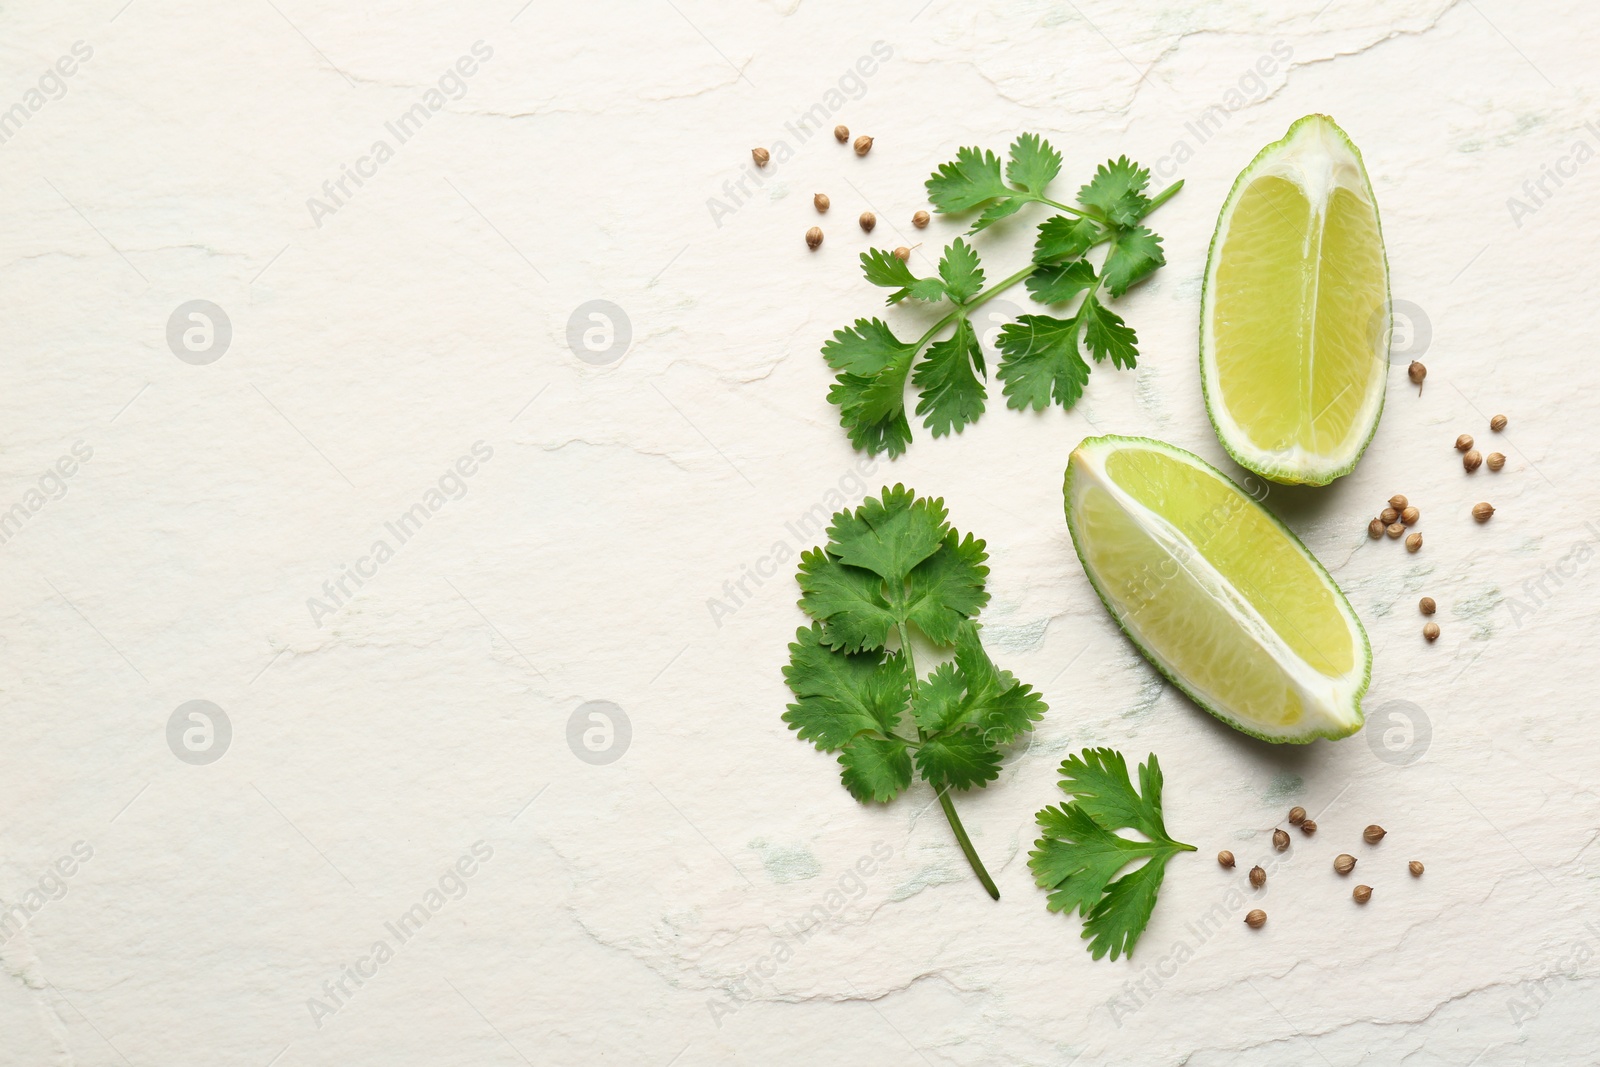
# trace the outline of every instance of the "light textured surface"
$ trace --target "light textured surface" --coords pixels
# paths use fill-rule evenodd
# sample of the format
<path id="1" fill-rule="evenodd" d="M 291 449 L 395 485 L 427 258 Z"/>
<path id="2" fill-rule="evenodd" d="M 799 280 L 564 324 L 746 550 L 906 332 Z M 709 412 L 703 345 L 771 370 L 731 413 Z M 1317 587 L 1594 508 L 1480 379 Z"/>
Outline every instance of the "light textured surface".
<path id="1" fill-rule="evenodd" d="M 881 4 L 648 2 L 333 5 L 287 0 L 30 2 L 0 10 L 0 109 L 24 107 L 0 148 L 0 510 L 23 506 L 0 550 L 0 897 L 28 914 L 0 943 L 0 1064 L 342 1064 L 1579 1064 L 1600 1044 L 1594 596 L 1600 515 L 1593 436 L 1600 119 L 1591 49 L 1600 17 L 1579 3 L 1443 2 Z M 1383 214 L 1396 298 L 1427 317 L 1429 379 L 1420 397 L 1396 368 L 1378 436 L 1358 471 L 1329 488 L 1268 495 L 1349 592 L 1376 649 L 1368 731 L 1342 742 L 1273 749 L 1231 732 L 1178 697 L 1115 631 L 1073 557 L 1061 511 L 1060 478 L 1070 447 L 1093 431 L 1160 436 L 1227 467 L 1200 404 L 1195 341 L 1199 281 L 1216 210 L 1239 168 L 1305 112 L 1330 112 L 1364 151 Z M 1066 189 L 1122 151 L 1188 183 L 1158 217 L 1170 264 L 1124 302 L 1145 353 L 1136 372 L 1097 371 L 1076 411 L 1020 415 L 998 405 L 958 439 L 918 437 L 904 460 L 858 466 L 825 396 L 821 340 L 881 299 L 858 278 L 856 213 L 876 209 L 881 243 L 943 244 L 958 227 L 909 228 L 928 171 L 967 142 L 1001 149 L 1022 129 L 1044 132 L 1067 156 Z M 854 804 L 831 763 L 784 729 L 783 647 L 796 626 L 794 556 L 816 541 L 788 524 L 895 480 L 940 496 L 993 555 L 987 636 L 1000 663 L 1041 688 L 1053 709 L 996 783 L 958 803 L 1004 897 L 986 899 L 922 788 L 881 810 Z M 1062 752 L 1088 743 L 1163 758 L 1170 830 L 1202 851 L 1176 860 L 1133 962 L 1091 961 L 1072 919 L 1047 914 L 1024 861 Z M 1281 858 L 1263 894 L 1267 928 L 1244 929 L 1242 882 L 1208 858 L 1219 848 L 1264 861 L 1270 828 L 1294 802 L 1314 811 L 1322 831 Z M 168 748 L 168 717 L 194 698 L 220 705 L 233 729 L 222 759 L 192 766 Z M 192 366 L 168 348 L 168 317 L 191 299 L 223 307 L 233 338 L 219 360 Z M 592 766 L 568 746 L 568 719 L 585 700 L 615 701 L 633 728 L 622 758 Z M 580 360 L 566 342 L 573 309 L 600 298 L 626 310 L 632 346 L 610 363 Z M 404 545 L 386 530 L 480 442 L 493 453 Z M 1365 523 L 1394 491 L 1421 507 L 1422 553 L 1366 540 Z M 384 538 L 394 550 L 349 602 L 317 620 L 306 604 Z M 837 101 L 837 120 L 878 139 L 866 160 L 784 123 Z M 393 953 L 330 1014 L 309 1002 L 382 939 Z M 1031 215 L 979 242 L 995 276 L 1026 260 Z M 1462 431 L 1507 453 L 1504 471 L 1465 476 L 1449 443 Z M 435 114 L 425 95 L 480 40 L 492 53 Z M 1376 895 L 1359 910 L 1329 860 L 1348 849 Z M 834 199 L 820 252 L 802 246 L 816 190 Z M 359 164 L 370 177 L 316 213 L 306 202 Z M 81 41 L 92 51 L 57 93 L 43 73 Z M 93 453 L 58 490 L 44 471 L 78 444 Z M 419 901 L 431 919 L 404 944 L 386 927 Z M 1444 636 L 1425 646 L 1415 602 L 1435 596 Z M 403 145 L 386 128 L 420 100 L 427 120 Z M 736 189 L 757 143 L 776 153 L 759 183 Z M 879 40 L 891 57 L 829 96 Z M 464 897 L 427 899 L 459 859 Z M 1466 517 L 1479 498 L 1501 509 L 1486 527 Z M 1358 841 L 1372 820 L 1390 831 L 1377 849 Z"/>

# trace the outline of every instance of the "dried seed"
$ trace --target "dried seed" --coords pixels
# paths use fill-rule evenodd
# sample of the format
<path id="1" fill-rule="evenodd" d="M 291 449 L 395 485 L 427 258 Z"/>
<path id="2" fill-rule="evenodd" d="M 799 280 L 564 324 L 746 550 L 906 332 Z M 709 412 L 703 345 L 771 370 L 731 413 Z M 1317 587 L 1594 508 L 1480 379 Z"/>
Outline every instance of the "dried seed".
<path id="1" fill-rule="evenodd" d="M 1419 532 L 1413 532 L 1407 536 L 1405 544 L 1408 552 L 1413 553 L 1417 552 L 1423 544 L 1423 535 Z"/>
<path id="2" fill-rule="evenodd" d="M 1427 641 L 1432 642 L 1436 640 L 1440 635 L 1440 628 L 1438 624 L 1430 621 L 1423 628 L 1423 635 Z"/>
<path id="3" fill-rule="evenodd" d="M 1408 504 L 1408 498 L 1402 494 L 1396 494 L 1390 498 L 1388 502 L 1391 508 L 1398 510 L 1404 509 Z"/>
<path id="4" fill-rule="evenodd" d="M 1408 869 L 1413 877 L 1420 877 L 1424 872 L 1424 865 L 1419 861 L 1412 860 L 1408 865 Z"/>
<path id="5" fill-rule="evenodd" d="M 1419 609 L 1423 615 L 1433 615 L 1436 610 L 1436 603 L 1433 598 L 1424 595 L 1419 602 Z"/>
<path id="6" fill-rule="evenodd" d="M 843 125 L 837 125 L 834 129 L 833 133 L 837 142 L 843 143 L 847 142 L 849 138 L 849 131 L 847 127 Z"/>
<path id="7" fill-rule="evenodd" d="M 1301 824 L 1300 828 L 1305 835 L 1309 836 L 1315 834 L 1318 825 L 1312 820 L 1308 818 Z"/>
<path id="8" fill-rule="evenodd" d="M 1420 510 L 1413 506 L 1407 506 L 1400 512 L 1400 520 L 1405 525 L 1413 525 L 1420 519 Z"/>
<path id="9" fill-rule="evenodd" d="M 1407 373 L 1409 380 L 1414 384 L 1419 385 L 1419 392 L 1427 373 L 1425 365 L 1418 361 L 1413 361 L 1409 364 Z"/>
<path id="10" fill-rule="evenodd" d="M 1395 507 L 1391 506 L 1385 508 L 1380 512 L 1379 517 L 1386 526 L 1395 523 L 1399 518 L 1400 514 Z"/>
<path id="11" fill-rule="evenodd" d="M 1396 520 L 1387 525 L 1386 532 L 1389 538 L 1394 539 L 1398 539 L 1404 531 L 1403 525 Z"/>
<path id="12" fill-rule="evenodd" d="M 1281 852 L 1285 851 L 1289 848 L 1290 840 L 1289 835 L 1281 829 L 1275 829 L 1273 832 L 1273 845 L 1276 851 Z"/>
<path id="13" fill-rule="evenodd" d="M 929 224 L 930 216 L 928 212 L 924 210 L 919 210 L 913 216 L 912 221 L 914 226 L 919 229 L 924 228 Z"/>
<path id="14" fill-rule="evenodd" d="M 1473 446 L 1473 438 L 1467 434 L 1460 434 L 1457 439 L 1454 446 L 1456 450 L 1464 453 L 1470 450 Z"/>
<path id="15" fill-rule="evenodd" d="M 1293 825 L 1299 825 L 1303 823 L 1307 816 L 1306 810 L 1300 806 L 1296 806 L 1290 809 L 1288 816 L 1288 822 Z"/>
<path id="16" fill-rule="evenodd" d="M 1374 539 L 1378 539 L 1383 536 L 1385 529 L 1385 525 L 1380 519 L 1376 518 L 1369 523 L 1368 530 L 1370 538 Z"/>
<path id="17" fill-rule="evenodd" d="M 869 136 L 863 135 L 856 138 L 854 142 L 854 151 L 857 156 L 865 156 L 871 149 L 875 140 Z"/>
<path id="18" fill-rule="evenodd" d="M 1258 865 L 1251 869 L 1248 876 L 1251 886 L 1255 888 L 1260 888 L 1266 883 L 1266 873 L 1263 868 Z"/>
<path id="19" fill-rule="evenodd" d="M 1235 858 L 1231 852 L 1227 850 L 1219 851 L 1217 858 L 1219 865 L 1229 869 L 1235 867 Z"/>
<path id="20" fill-rule="evenodd" d="M 760 147 L 752 149 L 752 156 L 755 162 L 758 167 L 765 167 L 770 159 L 770 153 L 766 148 Z"/>
<path id="21" fill-rule="evenodd" d="M 1266 913 L 1262 910 L 1258 909 L 1254 909 L 1248 913 L 1244 920 L 1247 925 L 1254 929 L 1259 929 L 1264 925 L 1267 919 Z"/>
<path id="22" fill-rule="evenodd" d="M 861 214 L 858 221 L 862 230 L 869 233 L 874 229 L 876 222 L 875 214 L 869 211 Z"/>
<path id="23" fill-rule="evenodd" d="M 1471 472 L 1475 471 L 1482 464 L 1482 455 L 1477 449 L 1470 449 L 1463 457 L 1463 465 L 1466 471 Z"/>
<path id="24" fill-rule="evenodd" d="M 1357 862 L 1356 858 L 1348 854 L 1340 854 L 1333 862 L 1334 870 L 1341 875 L 1348 875 L 1353 869 Z"/>
<path id="25" fill-rule="evenodd" d="M 823 231 L 818 227 L 812 227 L 806 231 L 805 238 L 807 246 L 813 250 L 819 247 L 823 240 Z"/>
<path id="26" fill-rule="evenodd" d="M 1487 456 L 1486 461 L 1488 466 L 1491 471 L 1498 471 L 1502 469 L 1505 463 L 1506 459 L 1502 453 L 1496 452 L 1492 452 Z"/>
<path id="27" fill-rule="evenodd" d="M 894 251 L 894 255 L 903 262 L 908 261 L 911 250 L 908 246 L 899 246 Z"/>
<path id="28" fill-rule="evenodd" d="M 1487 502 L 1480 502 L 1473 507 L 1471 512 L 1475 520 L 1480 523 L 1487 522 L 1495 512 L 1495 508 Z"/>
<path id="29" fill-rule="evenodd" d="M 1496 414 L 1490 421 L 1490 426 L 1492 431 L 1497 432 L 1503 431 L 1509 421 L 1506 416 L 1502 414 Z"/>
<path id="30" fill-rule="evenodd" d="M 1366 843 L 1371 844 L 1378 844 L 1386 835 L 1386 831 L 1380 826 L 1375 823 L 1366 827 L 1363 833 L 1363 838 Z"/>
<path id="31" fill-rule="evenodd" d="M 820 193 L 816 193 L 813 199 L 815 209 L 820 213 L 826 213 L 830 206 L 830 199 L 826 194 Z"/>
<path id="32" fill-rule="evenodd" d="M 1363 885 L 1359 885 L 1353 890 L 1352 897 L 1359 904 L 1365 904 L 1370 900 L 1373 891 L 1370 886 Z"/>

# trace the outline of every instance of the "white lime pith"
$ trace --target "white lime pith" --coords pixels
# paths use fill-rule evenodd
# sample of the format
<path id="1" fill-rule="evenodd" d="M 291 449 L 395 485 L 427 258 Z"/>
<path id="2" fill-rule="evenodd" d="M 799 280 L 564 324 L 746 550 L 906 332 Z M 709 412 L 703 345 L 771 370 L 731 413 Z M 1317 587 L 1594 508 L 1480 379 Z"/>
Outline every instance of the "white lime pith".
<path id="1" fill-rule="evenodd" d="M 1175 446 L 1143 438 L 1107 436 L 1085 439 L 1071 455 L 1064 484 L 1067 522 L 1078 554 L 1092 585 L 1121 628 L 1152 664 L 1202 708 L 1239 730 L 1267 741 L 1298 743 L 1353 734 L 1363 723 L 1360 699 L 1370 680 L 1371 650 L 1363 628 L 1337 584 L 1294 534 L 1252 497 L 1203 460 Z"/>
<path id="2" fill-rule="evenodd" d="M 1221 443 L 1240 465 L 1276 482 L 1323 485 L 1352 470 L 1373 436 L 1382 410 L 1388 369 L 1390 307 L 1388 269 L 1375 197 L 1359 151 L 1329 117 L 1311 114 L 1293 124 L 1283 139 L 1265 147 L 1237 178 L 1219 215 L 1204 276 L 1200 333 L 1201 378 L 1208 413 Z"/>

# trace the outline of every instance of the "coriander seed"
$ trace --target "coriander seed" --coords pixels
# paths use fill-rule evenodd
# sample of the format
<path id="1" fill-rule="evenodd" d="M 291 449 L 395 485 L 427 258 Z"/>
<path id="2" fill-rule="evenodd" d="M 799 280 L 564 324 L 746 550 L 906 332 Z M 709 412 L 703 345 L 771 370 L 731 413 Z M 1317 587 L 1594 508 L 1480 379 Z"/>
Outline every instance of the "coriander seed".
<path id="1" fill-rule="evenodd" d="M 1463 457 L 1463 466 L 1468 473 L 1476 471 L 1482 462 L 1482 455 L 1477 449 L 1470 449 Z"/>
<path id="2" fill-rule="evenodd" d="M 1423 635 L 1427 641 L 1432 642 L 1436 640 L 1440 635 L 1440 628 L 1437 623 L 1430 621 L 1423 628 Z"/>
<path id="3" fill-rule="evenodd" d="M 1388 502 L 1390 506 L 1398 511 L 1404 509 L 1409 503 L 1408 498 L 1402 494 L 1396 494 L 1390 498 Z"/>
<path id="4" fill-rule="evenodd" d="M 1484 523 L 1488 521 L 1495 512 L 1495 508 L 1487 502 L 1480 502 L 1473 507 L 1471 512 L 1475 520 L 1480 523 Z"/>
<path id="5" fill-rule="evenodd" d="M 1379 539 L 1383 536 L 1385 529 L 1385 525 L 1379 518 L 1375 518 L 1369 523 L 1368 532 L 1371 539 Z"/>
<path id="6" fill-rule="evenodd" d="M 1333 866 L 1336 872 L 1341 876 L 1350 874 L 1356 864 L 1356 858 L 1348 854 L 1340 854 L 1333 862 Z"/>
<path id="7" fill-rule="evenodd" d="M 1409 364 L 1407 372 L 1409 380 L 1414 384 L 1419 385 L 1419 394 L 1427 373 L 1425 365 L 1418 361 L 1413 361 Z"/>
<path id="8" fill-rule="evenodd" d="M 858 221 L 862 230 L 869 233 L 874 229 L 876 222 L 876 218 L 874 213 L 868 211 L 861 214 Z"/>
<path id="9" fill-rule="evenodd" d="M 1419 600 L 1419 609 L 1423 615 L 1433 615 L 1436 610 L 1436 602 L 1432 597 L 1424 596 Z"/>
<path id="10" fill-rule="evenodd" d="M 874 143 L 874 138 L 866 135 L 863 135 L 856 138 L 853 145 L 855 154 L 863 157 L 869 153 Z"/>
<path id="11" fill-rule="evenodd" d="M 1457 451 L 1465 453 L 1473 448 L 1473 438 L 1467 434 L 1462 434 L 1457 437 L 1454 447 Z"/>
<path id="12" fill-rule="evenodd" d="M 1398 521 L 1400 513 L 1395 507 L 1391 506 L 1385 508 L 1380 512 L 1379 517 L 1386 526 Z"/>
<path id="13" fill-rule="evenodd" d="M 1290 839 L 1288 834 L 1280 828 L 1273 831 L 1273 846 L 1276 851 L 1281 852 L 1286 851 L 1290 844 Z"/>
<path id="14" fill-rule="evenodd" d="M 1252 887 L 1257 888 L 1261 888 L 1266 883 L 1266 873 L 1263 868 L 1258 865 L 1251 869 L 1248 876 L 1249 881 Z"/>
<path id="15" fill-rule="evenodd" d="M 1231 852 L 1227 850 L 1219 851 L 1217 858 L 1219 865 L 1226 868 L 1233 868 L 1235 865 L 1235 858 Z"/>
<path id="16" fill-rule="evenodd" d="M 893 254 L 902 262 L 907 262 L 911 253 L 911 249 L 906 246 L 900 246 L 895 249 Z"/>
<path id="17" fill-rule="evenodd" d="M 823 240 L 823 231 L 818 227 L 813 226 L 807 230 L 805 236 L 805 240 L 808 247 L 813 250 L 819 247 Z"/>
<path id="18" fill-rule="evenodd" d="M 1366 843 L 1371 844 L 1378 844 L 1386 835 L 1386 831 L 1380 826 L 1375 823 L 1366 827 L 1363 832 L 1363 838 Z"/>
<path id="19" fill-rule="evenodd" d="M 1317 824 L 1313 820 L 1308 818 L 1301 824 L 1300 828 L 1306 836 L 1314 835 L 1317 829 Z"/>
<path id="20" fill-rule="evenodd" d="M 1403 525 L 1396 520 L 1386 526 L 1386 532 L 1389 538 L 1394 539 L 1398 539 L 1404 531 Z"/>
<path id="21" fill-rule="evenodd" d="M 826 213 L 829 209 L 831 201 L 829 197 L 823 193 L 815 193 L 813 200 L 815 209 L 820 213 Z"/>
<path id="22" fill-rule="evenodd" d="M 918 210 L 913 216 L 912 221 L 914 226 L 919 229 L 926 228 L 930 220 L 930 214 L 925 210 Z"/>
<path id="23" fill-rule="evenodd" d="M 1254 909 L 1248 913 L 1244 920 L 1247 925 L 1253 929 L 1258 929 L 1265 925 L 1267 918 L 1266 913 L 1260 909 Z"/>
<path id="24" fill-rule="evenodd" d="M 1419 551 L 1423 543 L 1423 538 L 1421 532 L 1413 532 L 1407 536 L 1405 543 L 1408 552 L 1413 553 Z"/>
<path id="25" fill-rule="evenodd" d="M 1363 885 L 1359 885 L 1353 890 L 1352 897 L 1359 904 L 1365 904 L 1370 900 L 1373 891 L 1370 886 Z"/>
<path id="26" fill-rule="evenodd" d="M 1407 506 L 1400 512 L 1400 520 L 1405 525 L 1413 525 L 1420 519 L 1420 510 L 1413 506 Z"/>
<path id="27" fill-rule="evenodd" d="M 1506 416 L 1502 414 L 1496 414 L 1490 421 L 1490 426 L 1492 431 L 1497 432 L 1503 431 L 1509 421 Z"/>
<path id="28" fill-rule="evenodd" d="M 1499 452 L 1492 452 L 1487 456 L 1486 461 L 1488 466 L 1491 471 L 1498 471 L 1502 469 L 1506 460 L 1505 456 Z"/>
<path id="29" fill-rule="evenodd" d="M 755 162 L 758 167 L 765 167 L 770 159 L 770 153 L 765 147 L 757 147 L 752 150 L 752 156 Z"/>
<path id="30" fill-rule="evenodd" d="M 843 125 L 837 125 L 834 129 L 833 133 L 836 140 L 841 143 L 847 142 L 849 138 L 849 131 L 847 127 Z"/>
<path id="31" fill-rule="evenodd" d="M 1424 872 L 1424 865 L 1419 861 L 1414 860 L 1409 862 L 1408 867 L 1410 874 L 1414 877 L 1421 877 Z"/>
<path id="32" fill-rule="evenodd" d="M 1307 816 L 1306 810 L 1300 806 L 1296 806 L 1290 809 L 1288 816 L 1288 822 L 1293 825 L 1301 825 L 1305 820 Z"/>

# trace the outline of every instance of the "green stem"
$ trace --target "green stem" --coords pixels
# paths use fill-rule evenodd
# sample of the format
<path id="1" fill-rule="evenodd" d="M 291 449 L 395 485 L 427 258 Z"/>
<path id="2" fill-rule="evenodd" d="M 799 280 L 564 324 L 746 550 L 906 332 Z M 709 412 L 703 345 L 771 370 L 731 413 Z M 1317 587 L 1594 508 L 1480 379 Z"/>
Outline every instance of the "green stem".
<path id="1" fill-rule="evenodd" d="M 999 900 L 999 891 L 975 850 L 949 796 L 946 788 L 938 790 L 939 802 L 958 843 L 970 866 L 992 899 Z M 913 679 L 913 686 L 919 677 L 916 671 L 914 656 L 906 624 L 901 620 L 897 625 L 902 652 L 905 657 Z M 917 725 L 918 742 L 926 740 L 925 732 Z"/>

